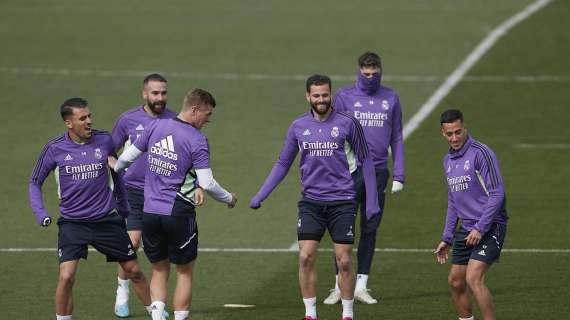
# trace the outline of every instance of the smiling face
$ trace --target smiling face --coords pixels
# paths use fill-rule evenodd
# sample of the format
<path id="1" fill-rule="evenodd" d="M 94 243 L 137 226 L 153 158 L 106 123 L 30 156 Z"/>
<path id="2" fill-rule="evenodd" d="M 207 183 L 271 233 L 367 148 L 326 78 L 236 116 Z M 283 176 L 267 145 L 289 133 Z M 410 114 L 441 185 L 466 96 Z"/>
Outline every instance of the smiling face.
<path id="1" fill-rule="evenodd" d="M 152 80 L 144 85 L 142 93 L 143 98 L 145 102 L 145 108 L 146 112 L 152 116 L 156 116 L 163 113 L 166 107 L 167 101 L 167 83 L 165 82 Z"/>
<path id="2" fill-rule="evenodd" d="M 321 85 L 310 85 L 310 91 L 306 94 L 306 98 L 310 105 L 313 111 L 320 116 L 325 115 L 330 111 L 331 105 L 331 90 L 329 84 L 325 84 Z"/>
<path id="3" fill-rule="evenodd" d="M 467 133 L 467 128 L 465 128 L 461 120 L 457 120 L 449 123 L 441 123 L 441 132 L 443 136 L 447 141 L 449 145 L 453 150 L 457 151 L 461 149 L 465 143 L 467 139 L 468 134 Z"/>
<path id="4" fill-rule="evenodd" d="M 92 134 L 92 118 L 91 113 L 88 107 L 78 108 L 73 106 L 72 108 L 73 113 L 67 117 L 64 121 L 68 130 L 70 136 L 72 140 L 79 143 L 83 143 L 90 139 Z"/>

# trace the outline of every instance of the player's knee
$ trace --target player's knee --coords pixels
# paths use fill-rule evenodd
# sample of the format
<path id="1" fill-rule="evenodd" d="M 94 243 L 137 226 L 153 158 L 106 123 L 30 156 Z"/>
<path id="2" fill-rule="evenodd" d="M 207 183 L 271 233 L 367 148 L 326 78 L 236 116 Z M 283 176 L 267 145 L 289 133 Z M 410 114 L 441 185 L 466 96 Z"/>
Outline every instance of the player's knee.
<path id="1" fill-rule="evenodd" d="M 451 289 L 461 291 L 465 289 L 466 285 L 465 279 L 462 278 L 452 274 L 451 273 L 448 277 L 448 284 Z"/>
<path id="2" fill-rule="evenodd" d="M 60 271 L 59 278 L 59 282 L 64 285 L 67 286 L 73 286 L 75 279 L 75 274 L 74 272 L 64 271 Z"/>
<path id="3" fill-rule="evenodd" d="M 300 252 L 299 254 L 299 258 L 300 266 L 303 267 L 309 267 L 313 265 L 316 257 L 315 253 L 307 252 Z"/>
<path id="4" fill-rule="evenodd" d="M 352 260 L 351 255 L 343 255 L 339 257 L 338 256 L 336 260 L 339 271 L 340 272 L 345 272 L 343 273 L 350 272 L 351 272 L 352 264 Z"/>
<path id="5" fill-rule="evenodd" d="M 123 268 L 126 274 L 129 279 L 136 283 L 142 281 L 144 281 L 145 277 L 138 263 L 131 262 L 133 263 L 127 263 L 123 265 Z"/>

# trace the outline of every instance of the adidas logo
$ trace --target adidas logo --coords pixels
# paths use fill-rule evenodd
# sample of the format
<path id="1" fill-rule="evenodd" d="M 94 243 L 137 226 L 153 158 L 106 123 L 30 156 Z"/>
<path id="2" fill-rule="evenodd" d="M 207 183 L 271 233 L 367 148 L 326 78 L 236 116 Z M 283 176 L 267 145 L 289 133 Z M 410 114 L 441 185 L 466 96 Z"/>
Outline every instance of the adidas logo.
<path id="1" fill-rule="evenodd" d="M 307 136 L 312 134 L 311 133 L 309 129 L 307 129 L 303 132 L 303 136 Z"/>
<path id="2" fill-rule="evenodd" d="M 135 252 L 131 249 L 130 248 L 127 255 L 129 256 L 134 255 Z"/>
<path id="3" fill-rule="evenodd" d="M 354 107 L 362 107 L 361 103 L 358 101 L 354 104 Z"/>
<path id="4" fill-rule="evenodd" d="M 350 237 L 354 236 L 354 234 L 352 230 L 352 226 L 350 226 L 350 228 L 347 234 L 345 235 Z"/>
<path id="5" fill-rule="evenodd" d="M 64 158 L 65 161 L 69 161 L 74 159 L 73 158 L 70 154 L 66 154 L 68 155 Z"/>
<path id="6" fill-rule="evenodd" d="M 485 256 L 486 256 L 486 254 L 484 250 L 482 250 L 478 252 L 478 255 Z"/>
<path id="7" fill-rule="evenodd" d="M 169 159 L 173 160 L 177 160 L 178 156 L 175 152 L 174 145 L 174 143 L 172 135 L 170 135 L 165 138 L 162 139 L 158 142 L 157 142 L 152 146 L 150 151 L 155 154 L 160 155 Z"/>
<path id="8" fill-rule="evenodd" d="M 144 130 L 144 128 L 142 124 L 140 124 L 134 129 L 138 131 Z"/>

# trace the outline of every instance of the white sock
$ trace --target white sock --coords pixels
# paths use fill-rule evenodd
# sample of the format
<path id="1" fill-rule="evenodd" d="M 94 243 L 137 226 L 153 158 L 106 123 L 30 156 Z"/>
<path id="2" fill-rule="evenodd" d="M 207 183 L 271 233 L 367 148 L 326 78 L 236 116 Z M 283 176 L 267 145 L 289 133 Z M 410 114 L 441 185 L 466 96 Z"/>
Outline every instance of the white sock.
<path id="1" fill-rule="evenodd" d="M 354 299 L 349 300 L 341 299 L 342 305 L 343 306 L 342 317 L 348 317 L 353 318 L 353 307 Z"/>
<path id="2" fill-rule="evenodd" d="M 336 276 L 335 274 L 335 288 L 333 289 L 340 291 L 339 283 L 338 279 L 339 279 L 338 273 Z"/>
<path id="3" fill-rule="evenodd" d="M 152 320 L 162 320 L 163 314 L 165 307 L 165 303 L 161 301 L 153 301 L 150 306 L 151 308 L 151 314 Z"/>
<path id="4" fill-rule="evenodd" d="M 128 279 L 124 280 L 120 278 L 118 278 L 118 285 L 116 295 L 116 305 L 121 305 L 127 303 L 129 299 L 129 288 L 130 280 Z"/>
<path id="5" fill-rule="evenodd" d="M 59 315 L 56 314 L 56 319 L 59 320 L 72 320 L 72 315 L 67 315 L 63 316 Z"/>
<path id="6" fill-rule="evenodd" d="M 473 315 L 472 316 L 465 318 L 459 317 L 459 320 L 474 320 L 475 319 Z"/>
<path id="7" fill-rule="evenodd" d="M 306 298 L 308 299 L 303 298 L 303 300 L 305 307 L 306 310 L 305 315 L 307 317 L 317 318 L 317 314 L 316 305 L 317 300 L 316 297 L 311 297 L 313 298 Z"/>
<path id="8" fill-rule="evenodd" d="M 187 320 L 189 315 L 189 311 L 174 311 L 174 320 Z"/>
<path id="9" fill-rule="evenodd" d="M 357 291 L 364 290 L 367 288 L 367 284 L 368 276 L 367 274 L 358 274 L 357 277 L 356 281 L 355 292 Z"/>

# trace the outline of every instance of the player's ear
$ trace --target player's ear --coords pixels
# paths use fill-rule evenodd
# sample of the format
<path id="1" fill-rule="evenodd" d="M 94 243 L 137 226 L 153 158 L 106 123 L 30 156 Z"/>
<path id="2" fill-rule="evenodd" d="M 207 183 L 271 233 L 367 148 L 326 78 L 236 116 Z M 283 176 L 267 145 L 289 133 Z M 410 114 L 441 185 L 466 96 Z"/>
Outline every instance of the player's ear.
<path id="1" fill-rule="evenodd" d="M 306 94 L 306 98 L 309 103 L 310 101 L 310 94 L 308 91 Z"/>
<path id="2" fill-rule="evenodd" d="M 65 119 L 64 122 L 67 128 L 71 129 L 73 127 L 72 122 L 70 119 Z"/>

